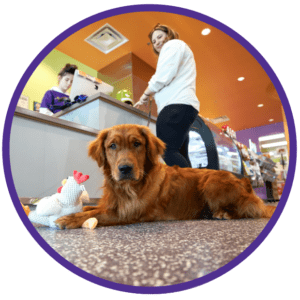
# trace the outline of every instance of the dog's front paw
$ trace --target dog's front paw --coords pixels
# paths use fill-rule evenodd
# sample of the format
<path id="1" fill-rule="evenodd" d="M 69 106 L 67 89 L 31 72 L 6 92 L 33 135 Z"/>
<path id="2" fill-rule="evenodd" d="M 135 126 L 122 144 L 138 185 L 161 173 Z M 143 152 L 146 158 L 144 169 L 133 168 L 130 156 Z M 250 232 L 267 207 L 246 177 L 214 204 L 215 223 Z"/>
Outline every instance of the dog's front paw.
<path id="1" fill-rule="evenodd" d="M 213 214 L 213 219 L 224 220 L 228 220 L 232 219 L 230 215 L 229 216 L 228 212 L 222 211 L 218 211 L 218 212 Z"/>
<path id="2" fill-rule="evenodd" d="M 75 214 L 71 214 L 73 215 L 69 215 L 58 218 L 55 222 L 56 226 L 60 228 L 61 229 L 73 229 L 81 227 L 82 224 L 79 223 L 77 218 L 76 218 Z"/>

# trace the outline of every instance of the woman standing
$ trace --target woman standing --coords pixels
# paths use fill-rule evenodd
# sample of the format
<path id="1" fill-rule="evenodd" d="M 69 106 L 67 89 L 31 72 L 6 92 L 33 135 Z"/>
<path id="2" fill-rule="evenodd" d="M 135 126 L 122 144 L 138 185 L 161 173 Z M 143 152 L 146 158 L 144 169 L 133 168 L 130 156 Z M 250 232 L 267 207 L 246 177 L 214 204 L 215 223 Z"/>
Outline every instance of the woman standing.
<path id="1" fill-rule="evenodd" d="M 148 102 L 150 96 L 153 96 L 156 102 L 158 111 L 158 116 L 156 126 L 156 133 L 158 138 L 165 142 L 167 146 L 164 158 L 166 164 L 170 166 L 177 165 L 181 167 L 192 167 L 188 156 L 189 130 L 199 111 L 200 104 L 195 94 L 196 78 L 196 66 L 193 54 L 191 50 L 186 43 L 179 39 L 179 34 L 166 25 L 157 24 L 150 33 L 149 36 L 155 54 L 158 55 L 158 61 L 156 71 L 150 80 L 146 89 L 140 99 L 134 106 L 137 107 Z"/>
<path id="2" fill-rule="evenodd" d="M 64 101 L 61 101 L 62 98 L 70 98 L 66 91 L 72 86 L 74 74 L 77 67 L 76 65 L 66 64 L 65 68 L 62 68 L 58 75 L 58 81 L 59 85 L 52 88 L 46 92 L 42 100 L 39 112 L 50 116 L 57 112 L 61 111 L 65 104 Z"/>

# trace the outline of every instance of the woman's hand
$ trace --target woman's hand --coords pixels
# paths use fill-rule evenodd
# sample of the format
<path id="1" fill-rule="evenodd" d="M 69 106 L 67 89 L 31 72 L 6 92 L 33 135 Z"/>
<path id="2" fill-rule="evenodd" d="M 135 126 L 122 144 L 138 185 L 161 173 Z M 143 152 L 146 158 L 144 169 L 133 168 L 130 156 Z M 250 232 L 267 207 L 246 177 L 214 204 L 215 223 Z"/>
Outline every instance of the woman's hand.
<path id="1" fill-rule="evenodd" d="M 144 94 L 140 97 L 140 98 L 138 102 L 136 103 L 135 103 L 134 107 L 138 107 L 142 105 L 147 105 L 149 98 L 150 97 Z"/>

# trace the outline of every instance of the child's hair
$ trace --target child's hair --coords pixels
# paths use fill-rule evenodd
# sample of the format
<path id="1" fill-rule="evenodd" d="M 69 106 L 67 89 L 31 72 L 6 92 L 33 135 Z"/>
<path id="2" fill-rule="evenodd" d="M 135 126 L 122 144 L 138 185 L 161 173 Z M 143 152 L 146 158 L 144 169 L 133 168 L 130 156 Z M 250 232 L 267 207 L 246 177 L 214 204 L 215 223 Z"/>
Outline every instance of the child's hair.
<path id="1" fill-rule="evenodd" d="M 152 45 L 154 53 L 157 55 L 159 55 L 159 52 L 156 51 L 153 46 L 152 41 L 152 36 L 155 30 L 160 30 L 166 33 L 167 35 L 167 40 L 178 39 L 179 39 L 179 34 L 168 26 L 167 25 L 163 25 L 159 23 L 151 30 L 151 31 L 148 36 Z"/>
<path id="2" fill-rule="evenodd" d="M 62 68 L 60 72 L 57 74 L 62 77 L 67 73 L 73 74 L 74 75 L 76 69 L 78 69 L 78 67 L 76 65 L 66 64 L 64 68 Z"/>

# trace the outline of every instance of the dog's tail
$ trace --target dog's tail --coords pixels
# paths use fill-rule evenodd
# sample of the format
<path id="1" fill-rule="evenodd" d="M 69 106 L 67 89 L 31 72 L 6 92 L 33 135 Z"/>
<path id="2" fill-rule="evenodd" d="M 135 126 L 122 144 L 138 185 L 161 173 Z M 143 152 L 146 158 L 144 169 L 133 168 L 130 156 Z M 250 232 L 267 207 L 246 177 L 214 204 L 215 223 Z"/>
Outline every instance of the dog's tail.
<path id="1" fill-rule="evenodd" d="M 263 212 L 263 213 L 262 217 L 265 218 L 271 218 L 276 208 L 275 206 L 267 205 L 265 205 Z"/>
<path id="2" fill-rule="evenodd" d="M 249 193 L 240 204 L 238 207 L 238 214 L 239 218 L 271 218 L 276 208 L 275 206 L 267 205 L 266 205 L 262 199 L 257 196 L 254 192 L 251 192 L 250 196 Z"/>
<path id="3" fill-rule="evenodd" d="M 251 194 L 250 198 L 254 198 L 254 202 L 256 202 L 259 209 L 260 214 L 259 212 L 261 218 L 271 218 L 276 208 L 275 206 L 267 205 L 264 204 L 263 200 L 254 194 L 252 186 L 250 180 L 247 178 L 245 177 L 241 179 L 241 181 L 242 183 L 247 192 Z"/>

